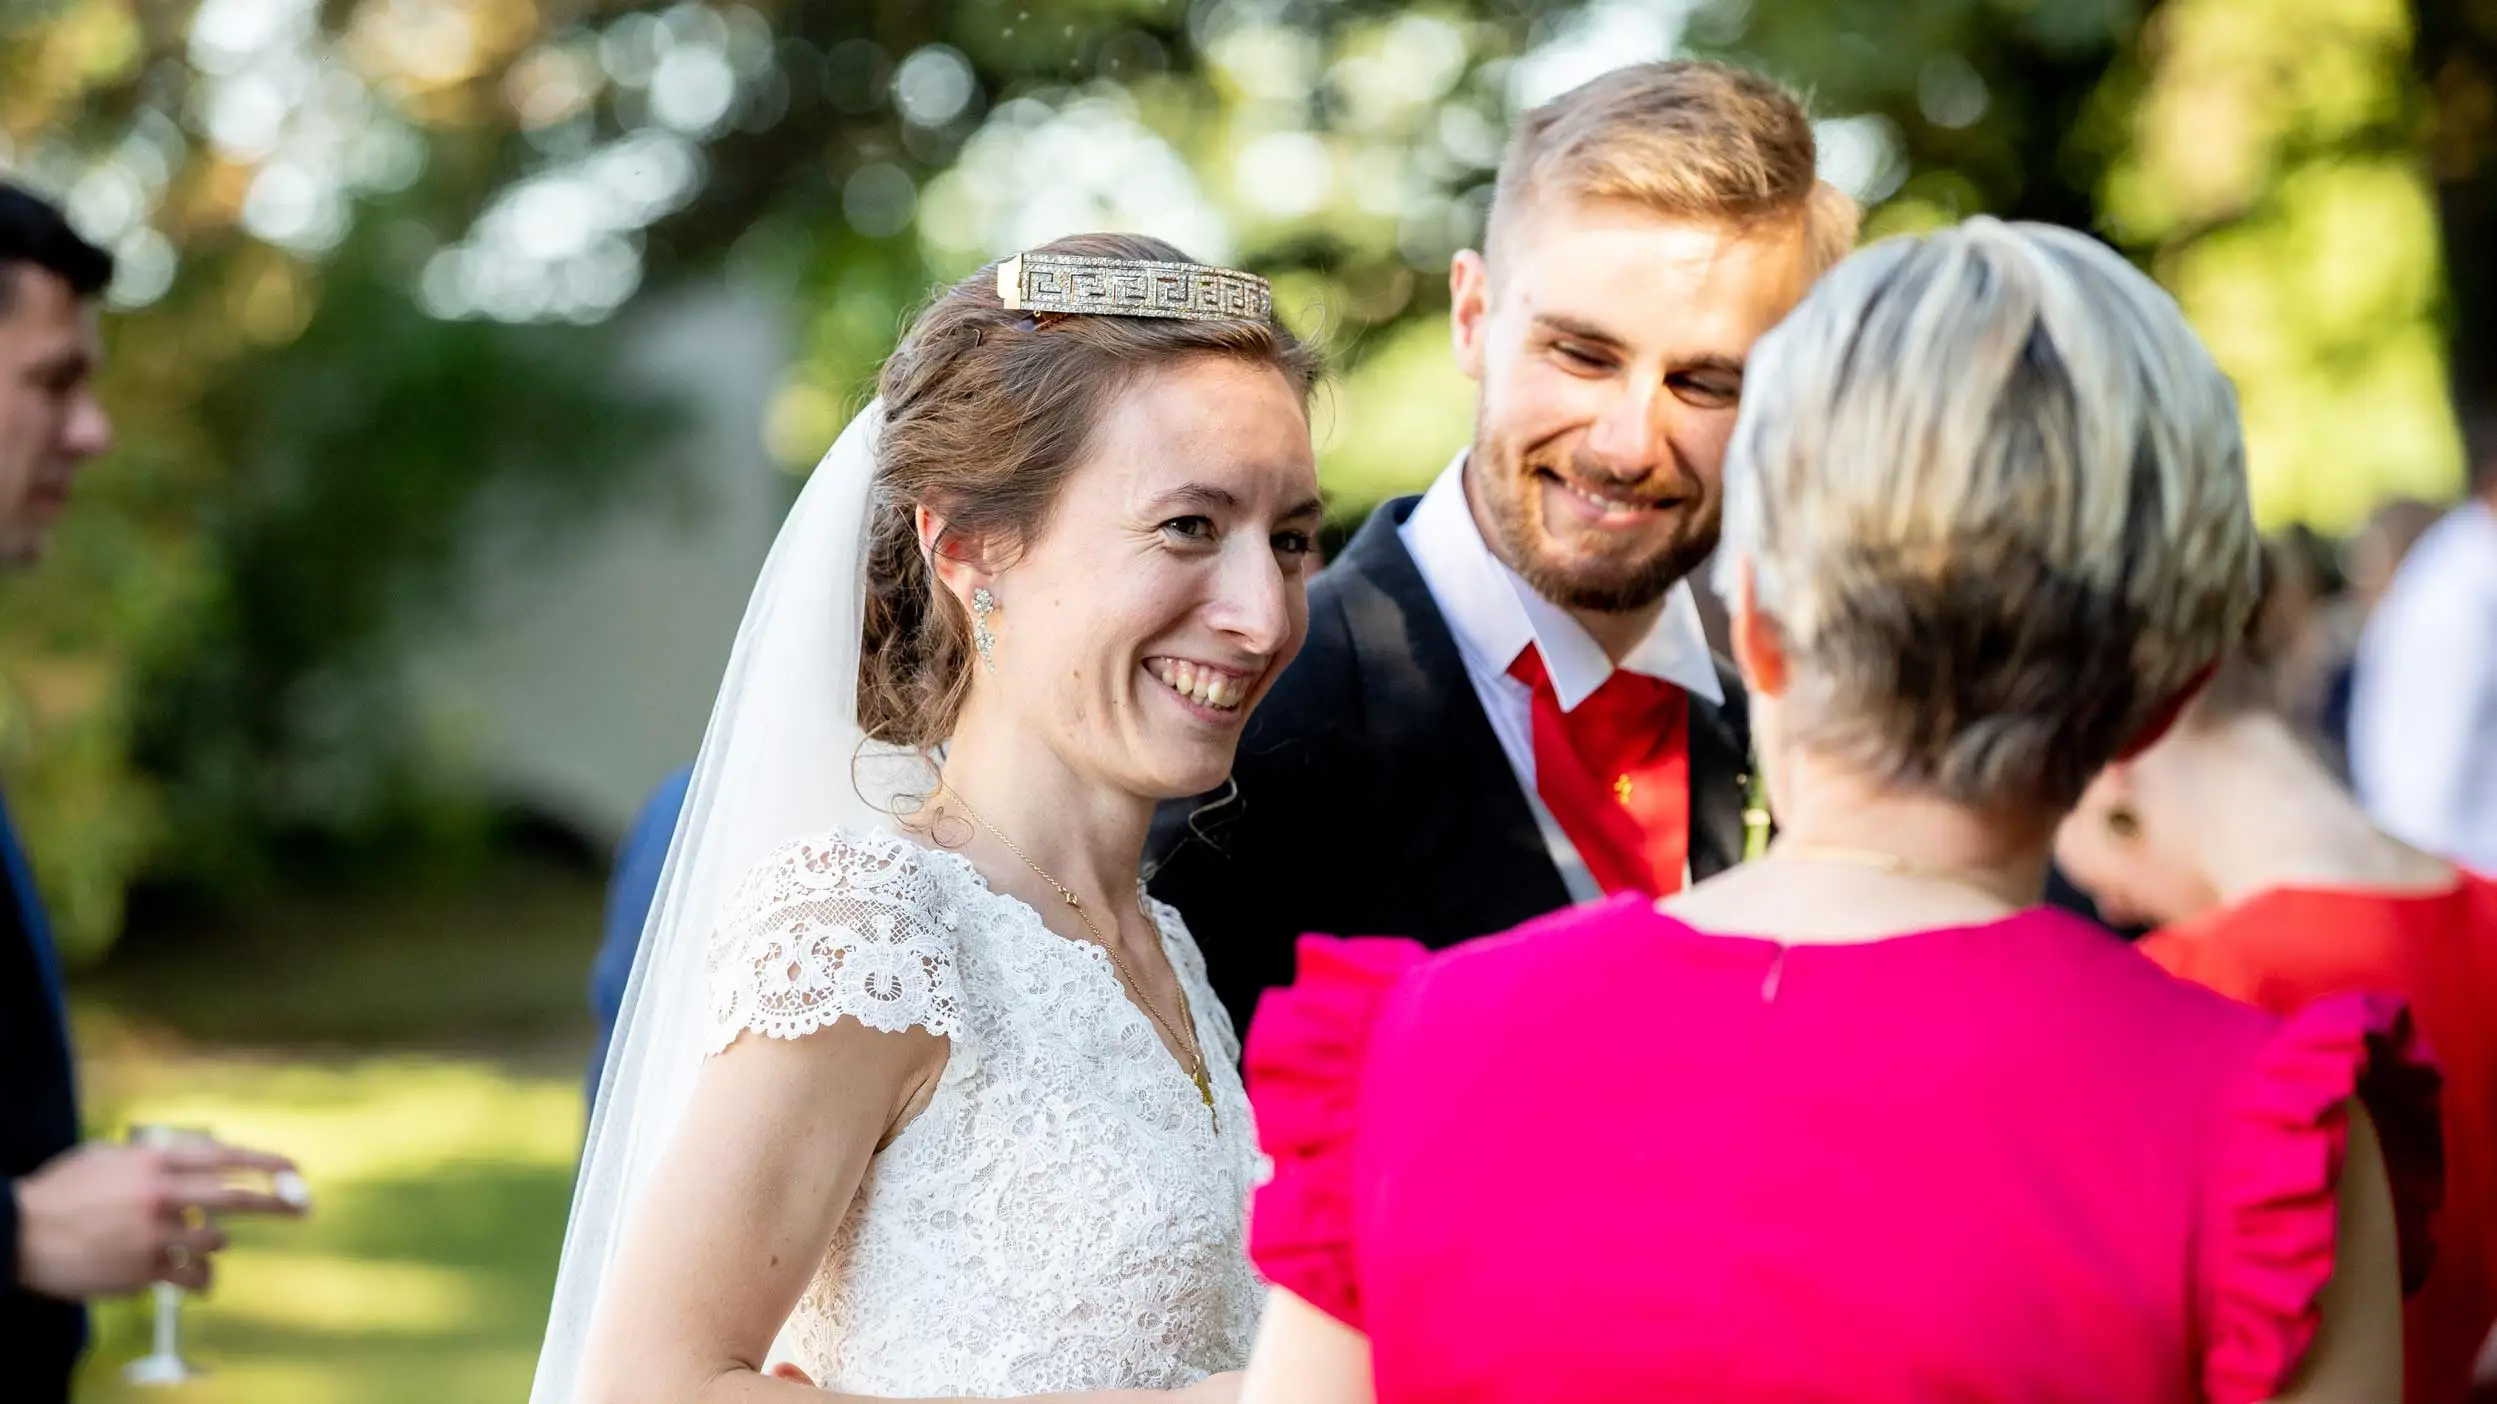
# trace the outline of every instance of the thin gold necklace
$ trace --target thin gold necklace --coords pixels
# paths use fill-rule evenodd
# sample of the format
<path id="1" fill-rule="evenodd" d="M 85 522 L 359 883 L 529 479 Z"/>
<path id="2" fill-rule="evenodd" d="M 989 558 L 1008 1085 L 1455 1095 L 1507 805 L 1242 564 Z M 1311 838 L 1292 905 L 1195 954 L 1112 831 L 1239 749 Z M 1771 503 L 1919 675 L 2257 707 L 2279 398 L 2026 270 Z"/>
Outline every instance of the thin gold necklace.
<path id="1" fill-rule="evenodd" d="M 1887 850 L 1781 839 L 1770 845 L 1767 856 L 1789 860 L 1864 867 L 1898 876 L 1952 885 L 2001 901 L 2017 908 L 2026 904 L 2007 896 L 2001 889 L 1973 870 L 1924 864 Z"/>
<path id="2" fill-rule="evenodd" d="M 1006 846 L 1021 861 L 1052 888 L 1073 911 L 1134 993 L 1136 1003 L 1186 1057 L 1182 1069 L 1192 1080 L 1216 1127 L 1219 1123 L 1209 1071 L 1200 1044 L 1191 1031 L 1185 1038 L 1156 1008 L 1145 987 L 1092 918 L 1078 894 L 1032 860 L 1015 842 L 978 812 L 952 786 L 939 781 L 940 792 L 949 796 L 974 820 Z M 1136 893 L 1138 913 L 1157 934 L 1160 926 L 1144 906 L 1144 884 L 1139 880 Z M 1183 986 L 1179 991 L 1184 1019 L 1186 1012 L 1186 992 Z"/>

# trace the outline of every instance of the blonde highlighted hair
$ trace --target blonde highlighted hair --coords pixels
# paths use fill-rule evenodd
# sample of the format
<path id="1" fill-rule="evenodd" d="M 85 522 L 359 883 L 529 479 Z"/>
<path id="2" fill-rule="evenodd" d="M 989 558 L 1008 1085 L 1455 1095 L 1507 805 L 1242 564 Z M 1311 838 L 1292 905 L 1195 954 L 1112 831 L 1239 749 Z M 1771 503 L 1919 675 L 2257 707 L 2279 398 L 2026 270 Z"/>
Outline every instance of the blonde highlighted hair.
<path id="1" fill-rule="evenodd" d="M 1780 721 L 1789 740 L 1841 757 L 1890 783 L 1987 810 L 2065 810 L 2106 762 L 2183 694 L 2239 634 L 2256 599 L 2259 540 L 2250 512 L 2234 391 L 2166 293 L 2104 245 L 2072 230 L 1978 219 L 1932 234 L 1886 240 L 1841 263 L 1754 350 L 1728 459 L 1720 588 L 1748 561 L 1758 609 L 1777 627 L 1792 663 Z"/>
<path id="2" fill-rule="evenodd" d="M 1501 161 L 1486 248 L 1496 262 L 1503 229 L 1538 202 L 1552 198 L 1625 200 L 1674 218 L 1723 222 L 1741 228 L 1800 219 L 1806 231 L 1811 270 L 1816 274 L 1837 263 L 1854 246 L 1860 215 L 1855 200 L 1816 176 L 1816 140 L 1801 102 L 1774 80 L 1729 65 L 1701 60 L 1670 60 L 1614 69 L 1523 115 Z"/>

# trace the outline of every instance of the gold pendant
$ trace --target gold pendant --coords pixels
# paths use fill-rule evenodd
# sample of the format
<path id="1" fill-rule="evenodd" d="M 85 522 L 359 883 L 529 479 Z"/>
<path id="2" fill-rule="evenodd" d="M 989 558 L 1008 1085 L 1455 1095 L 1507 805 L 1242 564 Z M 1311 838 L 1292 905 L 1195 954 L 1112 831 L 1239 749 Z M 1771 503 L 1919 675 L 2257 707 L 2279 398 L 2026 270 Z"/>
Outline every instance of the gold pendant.
<path id="1" fill-rule="evenodd" d="M 1209 1122 L 1219 1130 L 1219 1118 L 1215 1105 L 1210 1076 L 1206 1068 L 1201 1063 L 1193 1078 L 1201 1097 L 1209 1112 Z"/>

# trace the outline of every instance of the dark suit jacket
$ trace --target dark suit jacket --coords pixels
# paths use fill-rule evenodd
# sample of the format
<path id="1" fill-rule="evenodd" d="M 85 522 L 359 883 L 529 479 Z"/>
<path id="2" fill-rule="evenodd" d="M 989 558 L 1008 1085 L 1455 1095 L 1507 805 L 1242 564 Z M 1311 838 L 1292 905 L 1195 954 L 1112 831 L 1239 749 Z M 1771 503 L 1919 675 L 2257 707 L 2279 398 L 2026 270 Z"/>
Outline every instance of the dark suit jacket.
<path id="1" fill-rule="evenodd" d="M 1235 764 L 1236 799 L 1215 795 L 1166 805 L 1157 817 L 1151 851 L 1153 893 L 1179 908 L 1204 952 L 1212 984 L 1241 1030 L 1262 990 L 1292 979 L 1294 939 L 1303 932 L 1409 935 L 1435 948 L 1507 928 L 1566 905 L 1569 899 L 1511 767 L 1468 679 L 1453 637 L 1397 532 L 1419 499 L 1406 498 L 1380 508 L 1310 588 L 1310 626 L 1304 649 L 1248 722 Z M 1727 707 L 1692 698 L 1690 867 L 1696 877 L 1713 875 L 1742 857 L 1749 746 L 1740 686 L 1723 666 Z"/>
<path id="2" fill-rule="evenodd" d="M 14 1182 L 77 1143 L 78 1119 L 60 975 L 40 902 L 5 808 L 0 806 L 0 871 L 8 890 L 0 895 L 0 1181 Z M 68 1398 L 70 1373 L 85 1342 L 85 1315 L 82 1306 L 26 1292 L 15 1284 L 19 1226 L 15 1194 L 0 1194 L 0 1378 L 7 1386 L 0 1394 L 13 1401 L 60 1401 Z"/>

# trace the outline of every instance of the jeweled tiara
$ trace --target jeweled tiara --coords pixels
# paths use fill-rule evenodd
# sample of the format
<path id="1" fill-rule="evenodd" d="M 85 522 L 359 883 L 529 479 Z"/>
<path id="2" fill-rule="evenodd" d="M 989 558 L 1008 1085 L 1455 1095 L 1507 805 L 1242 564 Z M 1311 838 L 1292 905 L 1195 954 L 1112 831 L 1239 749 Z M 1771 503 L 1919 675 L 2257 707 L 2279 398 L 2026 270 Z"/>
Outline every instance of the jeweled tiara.
<path id="1" fill-rule="evenodd" d="M 1272 293 L 1267 280 L 1246 272 L 1189 263 L 1025 253 L 1003 261 L 997 268 L 997 290 L 1005 308 L 1040 313 L 1153 317 L 1199 320 L 1264 320 L 1271 315 Z"/>

